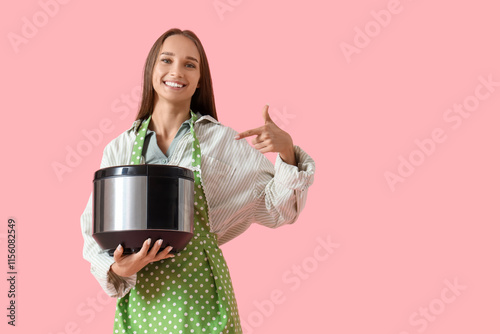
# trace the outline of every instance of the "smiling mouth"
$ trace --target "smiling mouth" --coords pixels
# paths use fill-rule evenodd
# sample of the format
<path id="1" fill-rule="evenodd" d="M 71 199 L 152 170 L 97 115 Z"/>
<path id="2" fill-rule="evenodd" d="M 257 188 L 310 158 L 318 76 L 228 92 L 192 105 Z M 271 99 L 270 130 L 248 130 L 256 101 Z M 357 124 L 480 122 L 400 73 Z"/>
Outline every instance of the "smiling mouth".
<path id="1" fill-rule="evenodd" d="M 182 88 L 186 86 L 187 85 L 179 84 L 174 82 L 164 81 L 164 84 L 170 87 L 177 88 Z"/>

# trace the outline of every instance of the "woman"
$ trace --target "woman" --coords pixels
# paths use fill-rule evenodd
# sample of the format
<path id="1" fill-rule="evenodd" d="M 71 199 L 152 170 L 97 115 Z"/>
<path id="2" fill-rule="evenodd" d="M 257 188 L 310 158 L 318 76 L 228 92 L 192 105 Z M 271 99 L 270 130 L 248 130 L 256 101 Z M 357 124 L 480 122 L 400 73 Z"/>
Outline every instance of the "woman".
<path id="1" fill-rule="evenodd" d="M 171 246 L 160 251 L 162 239 L 151 245 L 151 239 L 146 240 L 138 253 L 124 256 L 122 246 L 118 245 L 113 257 L 101 252 L 92 237 L 92 207 L 90 198 L 81 220 L 84 243 L 84 256 L 91 264 L 91 271 L 109 296 L 118 297 L 114 328 L 116 333 L 241 333 L 238 311 L 228 270 L 219 246 L 241 234 L 254 222 L 273 228 L 294 222 L 305 205 L 307 189 L 313 182 L 314 162 L 303 150 L 293 144 L 291 136 L 276 126 L 269 117 L 267 105 L 263 112 L 265 123 L 262 127 L 239 133 L 217 122 L 211 78 L 206 55 L 199 39 L 189 30 L 171 29 L 159 37 L 149 52 L 144 69 L 143 96 L 139 112 L 133 126 L 109 143 L 104 150 L 101 168 L 145 162 L 149 163 L 177 165 L 193 169 L 195 174 L 195 203 L 194 236 L 185 249 L 175 254 L 170 254 Z M 279 153 L 274 167 L 259 151 Z M 243 138 L 255 135 L 253 149 Z"/>

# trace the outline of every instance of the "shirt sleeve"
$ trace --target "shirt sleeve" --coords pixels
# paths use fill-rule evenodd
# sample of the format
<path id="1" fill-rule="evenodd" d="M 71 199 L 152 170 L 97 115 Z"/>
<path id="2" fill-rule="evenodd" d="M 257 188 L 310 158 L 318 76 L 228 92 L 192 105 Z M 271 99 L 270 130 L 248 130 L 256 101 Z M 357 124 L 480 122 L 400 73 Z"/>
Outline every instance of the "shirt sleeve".
<path id="1" fill-rule="evenodd" d="M 297 166 L 290 165 L 284 162 L 278 154 L 274 167 L 274 172 L 272 165 L 267 158 L 262 160 L 260 170 L 255 179 L 254 186 L 254 192 L 258 197 L 254 209 L 254 220 L 258 223 L 268 227 L 275 228 L 285 224 L 290 224 L 296 221 L 306 202 L 308 188 L 314 182 L 315 164 L 312 158 L 303 150 L 299 146 L 294 146 L 295 155 L 297 162 Z"/>
<path id="2" fill-rule="evenodd" d="M 100 247 L 92 237 L 92 193 L 86 207 L 81 217 L 81 227 L 84 241 L 83 254 L 84 259 L 90 262 L 90 270 L 103 289 L 109 296 L 119 298 L 125 296 L 136 283 L 137 274 L 127 277 L 121 277 L 110 271 L 110 267 L 114 262 L 113 257 L 102 251 Z M 105 168 L 110 166 L 117 165 L 115 159 L 116 155 L 112 154 L 109 144 L 104 151 L 103 158 L 101 164 L 101 168 Z"/>

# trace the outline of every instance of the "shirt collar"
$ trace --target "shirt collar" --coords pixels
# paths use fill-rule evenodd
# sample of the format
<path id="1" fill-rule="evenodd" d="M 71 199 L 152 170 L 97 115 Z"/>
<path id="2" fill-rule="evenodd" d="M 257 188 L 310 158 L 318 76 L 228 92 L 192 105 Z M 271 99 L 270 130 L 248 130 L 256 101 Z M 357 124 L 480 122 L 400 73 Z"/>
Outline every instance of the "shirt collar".
<path id="1" fill-rule="evenodd" d="M 196 112 L 196 114 L 198 117 L 198 118 L 195 122 L 195 124 L 204 121 L 208 121 L 214 123 L 219 124 L 219 122 L 209 115 L 202 115 L 198 112 Z M 130 130 L 137 134 L 139 130 L 143 120 L 136 120 L 129 129 Z M 188 122 L 189 120 L 185 121 Z"/>

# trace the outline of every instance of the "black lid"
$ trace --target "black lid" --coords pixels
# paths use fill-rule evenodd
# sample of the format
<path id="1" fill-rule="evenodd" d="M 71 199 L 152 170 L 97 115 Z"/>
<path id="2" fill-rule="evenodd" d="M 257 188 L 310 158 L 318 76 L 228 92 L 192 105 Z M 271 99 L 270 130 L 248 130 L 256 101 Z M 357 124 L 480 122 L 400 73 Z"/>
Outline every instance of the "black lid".
<path id="1" fill-rule="evenodd" d="M 127 165 L 110 167 L 97 170 L 94 175 L 94 181 L 108 177 L 129 176 L 150 176 L 159 177 L 182 178 L 188 179 L 194 181 L 194 173 L 189 169 L 182 167 L 170 165 L 143 164 L 141 165 Z"/>

